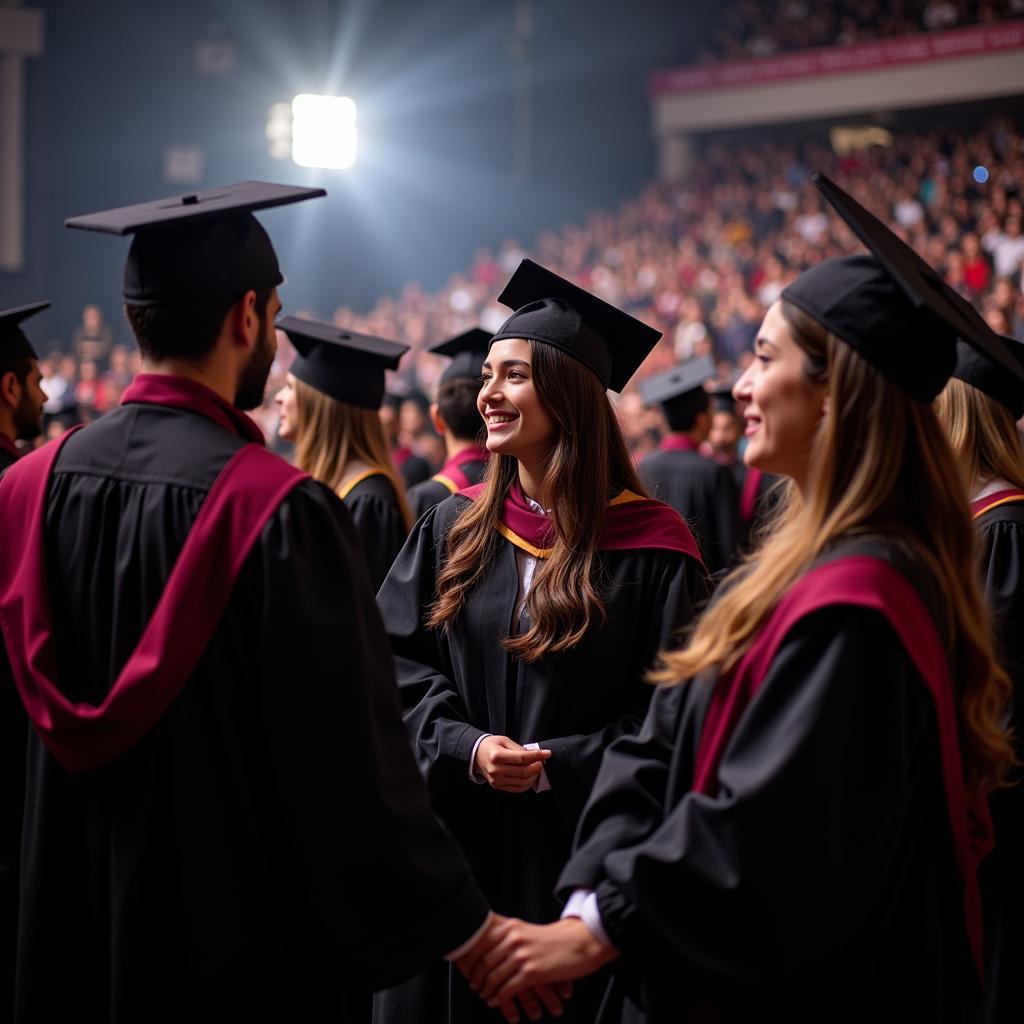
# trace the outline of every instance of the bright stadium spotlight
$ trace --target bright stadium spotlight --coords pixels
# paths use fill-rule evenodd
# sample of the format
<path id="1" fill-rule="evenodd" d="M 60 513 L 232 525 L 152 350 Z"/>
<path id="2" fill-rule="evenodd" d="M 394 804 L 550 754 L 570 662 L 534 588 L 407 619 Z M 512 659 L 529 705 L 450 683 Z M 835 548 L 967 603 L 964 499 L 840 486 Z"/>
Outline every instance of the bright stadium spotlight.
<path id="1" fill-rule="evenodd" d="M 351 98 L 309 94 L 299 94 L 292 99 L 291 156 L 296 164 L 311 168 L 344 169 L 353 166 L 356 156 L 356 105 Z"/>

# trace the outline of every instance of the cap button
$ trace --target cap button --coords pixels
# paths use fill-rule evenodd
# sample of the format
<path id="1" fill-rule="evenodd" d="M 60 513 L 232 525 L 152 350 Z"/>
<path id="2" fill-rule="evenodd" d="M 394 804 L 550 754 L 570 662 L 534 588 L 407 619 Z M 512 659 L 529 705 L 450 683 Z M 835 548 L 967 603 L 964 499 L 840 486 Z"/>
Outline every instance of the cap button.
<path id="1" fill-rule="evenodd" d="M 183 205 L 194 205 L 198 204 L 198 196 L 195 194 L 190 194 L 182 197 L 181 201 Z"/>

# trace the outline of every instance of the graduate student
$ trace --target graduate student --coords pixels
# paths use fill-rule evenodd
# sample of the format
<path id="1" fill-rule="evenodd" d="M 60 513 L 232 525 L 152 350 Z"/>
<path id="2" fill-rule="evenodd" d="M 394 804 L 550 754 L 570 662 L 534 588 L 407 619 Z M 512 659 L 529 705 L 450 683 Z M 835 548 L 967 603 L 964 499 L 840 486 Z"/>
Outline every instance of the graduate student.
<path id="1" fill-rule="evenodd" d="M 380 408 L 379 413 L 391 451 L 391 457 L 394 465 L 398 469 L 407 489 L 430 478 L 432 470 L 427 460 L 418 455 L 407 445 L 401 443 L 400 438 L 401 429 L 400 418 L 400 411 L 404 398 L 391 394 L 385 394 Z"/>
<path id="2" fill-rule="evenodd" d="M 708 436 L 708 445 L 712 459 L 729 468 L 733 477 L 738 503 L 737 525 L 738 535 L 736 549 L 738 553 L 746 553 L 758 541 L 762 527 L 775 508 L 781 495 L 781 488 L 775 487 L 780 478 L 746 465 L 739 449 L 745 428 L 745 422 L 731 387 L 711 391 L 711 424 Z"/>
<path id="3" fill-rule="evenodd" d="M 878 221 L 822 176 L 817 183 L 873 253 L 828 260 L 799 276 L 769 310 L 755 342 L 756 359 L 734 387 L 746 406 L 747 462 L 791 480 L 785 516 L 761 550 L 726 579 L 684 648 L 663 656 L 659 688 L 640 733 L 619 739 L 608 751 L 578 831 L 576 849 L 558 884 L 568 917 L 547 928 L 509 922 L 500 941 L 470 972 L 482 996 L 508 996 L 521 983 L 578 977 L 617 958 L 620 987 L 600 1020 L 664 1022 L 783 1020 L 794 1022 L 959 1021 L 965 994 L 980 983 L 982 926 L 976 868 L 990 837 L 984 797 L 1005 775 L 1013 753 L 1001 719 L 1010 684 L 993 656 L 989 616 L 974 576 L 972 531 L 965 488 L 931 403 L 955 368 L 957 333 L 983 348 L 992 341 L 950 298 L 940 278 Z"/>
<path id="4" fill-rule="evenodd" d="M 492 335 L 478 327 L 428 349 L 433 353 L 449 357 L 450 361 L 441 376 L 435 400 L 429 411 L 434 427 L 445 442 L 446 460 L 440 471 L 431 478 L 409 489 L 408 498 L 415 519 L 451 494 L 481 482 L 490 453 L 483 444 L 485 427 L 477 406 L 481 369 Z"/>
<path id="5" fill-rule="evenodd" d="M 14 442 L 34 440 L 41 433 L 43 411 L 46 395 L 40 384 L 41 378 L 37 354 L 20 326 L 25 320 L 49 307 L 50 303 L 40 302 L 0 312 L 0 475 L 19 458 L 19 451 Z"/>
<path id="6" fill-rule="evenodd" d="M 976 1018 L 993 1023 L 1024 1021 L 1024 869 L 1024 794 L 1020 764 L 1024 759 L 1024 448 L 1015 422 L 1024 416 L 1024 384 L 984 354 L 959 341 L 956 371 L 936 402 L 937 413 L 947 431 L 969 488 L 973 520 L 982 543 L 981 574 L 985 597 L 993 613 L 997 632 L 997 651 L 1014 687 L 1010 724 L 1015 736 L 1018 765 L 1011 777 L 1014 786 L 993 794 L 990 802 L 996 845 L 981 871 L 986 927 L 987 970 L 984 1011 Z M 1008 354 L 1024 368 L 1024 345 L 1008 337 L 1002 341 Z"/>
<path id="7" fill-rule="evenodd" d="M 285 385 L 275 397 L 280 416 L 278 434 L 295 445 L 295 465 L 326 485 L 345 502 L 357 532 L 374 591 L 378 589 L 414 523 L 400 475 L 392 463 L 379 413 L 384 394 L 386 369 L 395 369 L 408 346 L 339 329 L 333 324 L 286 316 L 276 326 L 287 334 L 297 352 Z"/>
<path id="8" fill-rule="evenodd" d="M 738 536 L 738 498 L 730 469 L 699 453 L 700 446 L 707 441 L 711 425 L 710 396 L 703 384 L 716 372 L 711 356 L 702 356 L 678 365 L 670 370 L 641 382 L 641 392 L 648 405 L 660 404 L 669 428 L 658 449 L 645 457 L 639 465 L 640 476 L 652 494 L 675 508 L 687 521 L 695 535 L 705 563 L 710 571 L 718 571 L 730 563 L 735 552 Z"/>
<path id="9" fill-rule="evenodd" d="M 349 514 L 331 490 L 265 450 L 258 425 L 241 411 L 260 404 L 274 353 L 281 273 L 270 239 L 251 211 L 321 196 L 322 190 L 249 182 L 72 219 L 68 226 L 134 236 L 123 277 L 126 312 L 143 354 L 143 372 L 107 416 L 19 460 L 0 482 L 0 624 L 1 776 L 0 836 L 4 908 L 19 906 L 15 949 L 3 949 L 5 973 L 15 963 L 13 987 L 0 992 L 0 1017 L 17 1022 L 72 1020 L 164 1021 L 265 1019 L 348 1022 L 350 998 L 371 987 L 391 984 L 488 930 L 488 909 L 459 850 L 436 822 L 404 732 L 387 644 Z"/>
<path id="10" fill-rule="evenodd" d="M 656 342 L 659 333 L 527 259 L 521 262 L 499 299 L 514 312 L 492 339 L 483 364 L 478 406 L 486 424 L 490 459 L 485 482 L 448 498 L 420 519 L 377 596 L 396 662 L 406 723 L 439 815 L 466 851 L 478 882 L 498 912 L 549 922 L 559 914 L 553 889 L 605 746 L 638 726 L 651 694 L 643 677 L 657 650 L 688 623 L 705 592 L 705 574 L 692 536 L 674 509 L 644 496 L 605 390 L 621 390 Z M 435 969 L 375 999 L 375 1021 L 391 1024 L 490 1021 L 496 1018 L 448 966 L 438 961 Z M 579 985 L 562 1019 L 592 1024 L 597 983 Z"/>

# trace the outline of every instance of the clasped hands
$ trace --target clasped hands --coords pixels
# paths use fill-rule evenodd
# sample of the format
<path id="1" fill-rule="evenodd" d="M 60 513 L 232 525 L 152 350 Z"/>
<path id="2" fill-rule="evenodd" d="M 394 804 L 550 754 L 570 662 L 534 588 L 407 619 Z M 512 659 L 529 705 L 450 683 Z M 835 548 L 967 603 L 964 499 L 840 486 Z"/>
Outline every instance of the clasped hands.
<path id="1" fill-rule="evenodd" d="M 564 1002 L 572 996 L 572 981 L 589 975 L 618 956 L 616 950 L 598 941 L 580 918 L 570 917 L 548 925 L 540 925 L 492 914 L 483 932 L 470 949 L 455 963 L 472 988 L 488 1005 L 499 1009 L 509 1024 L 520 1021 L 520 1007 L 530 1020 L 539 1020 L 547 1013 L 556 1018 L 562 1015 Z"/>

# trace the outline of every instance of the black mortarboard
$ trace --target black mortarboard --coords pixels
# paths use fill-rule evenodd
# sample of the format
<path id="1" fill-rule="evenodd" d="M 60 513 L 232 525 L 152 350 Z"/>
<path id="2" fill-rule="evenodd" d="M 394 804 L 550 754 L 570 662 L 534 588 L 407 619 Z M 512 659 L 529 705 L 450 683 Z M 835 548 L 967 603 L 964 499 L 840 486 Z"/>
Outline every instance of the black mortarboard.
<path id="1" fill-rule="evenodd" d="M 479 328 L 474 328 L 446 341 L 431 347 L 428 351 L 438 355 L 450 357 L 451 361 L 442 374 L 440 380 L 441 385 L 453 380 L 468 380 L 475 381 L 481 376 L 481 365 L 485 359 L 492 337 L 491 333 Z"/>
<path id="2" fill-rule="evenodd" d="M 988 395 L 1008 408 L 1016 421 L 1024 415 L 1024 381 L 1005 372 L 1001 365 L 997 365 L 984 354 L 959 339 L 957 345 L 957 364 L 953 375 Z M 1024 343 L 1012 338 L 999 336 L 1006 352 L 1024 371 Z"/>
<path id="3" fill-rule="evenodd" d="M 377 410 L 381 407 L 385 391 L 385 370 L 397 368 L 400 358 L 410 347 L 395 342 L 340 329 L 333 324 L 293 317 L 284 317 L 275 325 L 287 333 L 297 353 L 289 371 L 296 377 L 332 398 L 362 408 Z"/>
<path id="4" fill-rule="evenodd" d="M 713 412 L 721 412 L 728 413 L 732 415 L 738 415 L 737 405 L 732 393 L 732 385 L 716 388 L 710 392 L 712 408 Z"/>
<path id="5" fill-rule="evenodd" d="M 620 392 L 661 337 L 661 333 L 532 261 L 524 258 L 499 297 L 499 301 L 515 311 L 493 337 L 492 341 L 510 338 L 521 338 L 551 345 L 581 361 L 597 375 L 604 387 Z"/>
<path id="6" fill-rule="evenodd" d="M 713 358 L 707 355 L 696 357 L 681 363 L 669 370 L 640 382 L 640 391 L 647 405 L 666 402 L 697 391 L 704 391 L 704 383 L 715 375 L 716 367 Z"/>
<path id="7" fill-rule="evenodd" d="M 923 402 L 931 402 L 944 386 L 956 366 L 955 331 L 937 316 L 924 309 L 915 308 L 901 287 L 873 255 L 862 254 L 826 260 L 804 272 L 781 293 L 782 299 L 796 305 L 835 336 L 858 351 L 865 359 L 911 397 Z"/>
<path id="8" fill-rule="evenodd" d="M 37 354 L 20 326 L 23 321 L 49 307 L 50 303 L 44 301 L 18 307 L 0 312 L 0 365 L 6 365 L 23 358 L 38 359 Z"/>
<path id="9" fill-rule="evenodd" d="M 248 181 L 227 186 L 67 219 L 66 227 L 123 235 L 134 234 L 124 271 L 124 300 L 128 305 L 151 306 L 186 297 L 233 297 L 251 289 L 272 288 L 284 281 L 269 237 L 252 212 L 326 195 L 324 189 L 295 187 L 262 182 Z"/>
<path id="10" fill-rule="evenodd" d="M 782 292 L 782 297 L 798 306 L 851 347 L 914 399 L 932 402 L 952 373 L 956 363 L 955 340 L 958 335 L 1015 376 L 1021 372 L 1001 347 L 995 334 L 973 307 L 944 282 L 941 276 L 885 225 L 823 174 L 815 172 L 811 179 L 873 255 L 829 259 L 805 272 Z"/>

